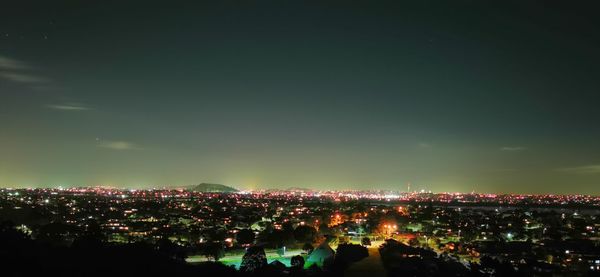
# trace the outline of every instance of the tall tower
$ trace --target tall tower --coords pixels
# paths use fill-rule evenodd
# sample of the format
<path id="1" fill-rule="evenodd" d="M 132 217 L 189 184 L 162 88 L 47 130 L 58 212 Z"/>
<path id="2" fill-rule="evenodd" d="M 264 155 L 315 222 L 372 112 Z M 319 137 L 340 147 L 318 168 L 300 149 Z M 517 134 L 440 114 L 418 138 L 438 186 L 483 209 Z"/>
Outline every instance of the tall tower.
<path id="1" fill-rule="evenodd" d="M 407 184 L 407 193 L 410 193 L 410 187 L 411 185 L 409 181 Z"/>

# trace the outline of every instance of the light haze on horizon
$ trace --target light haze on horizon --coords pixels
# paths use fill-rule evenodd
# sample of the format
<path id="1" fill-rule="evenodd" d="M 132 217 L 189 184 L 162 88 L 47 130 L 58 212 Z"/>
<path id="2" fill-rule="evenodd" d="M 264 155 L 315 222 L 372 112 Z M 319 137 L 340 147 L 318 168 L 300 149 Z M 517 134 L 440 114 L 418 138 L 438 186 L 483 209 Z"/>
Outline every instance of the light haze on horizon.
<path id="1" fill-rule="evenodd" d="M 594 26 L 600 26 L 595 10 L 579 2 L 558 4 L 536 1 L 504 1 L 500 4 L 469 1 L 402 3 L 398 1 L 317 1 L 183 2 L 179 8 L 168 8 L 143 1 L 84 3 L 60 0 L 10 4 L 0 19 L 0 187 L 113 185 L 142 187 L 191 185 L 206 182 L 230 185 L 243 189 L 305 187 L 315 189 L 386 189 L 404 191 L 410 181 L 415 189 L 449 192 L 600 194 L 600 34 Z"/>

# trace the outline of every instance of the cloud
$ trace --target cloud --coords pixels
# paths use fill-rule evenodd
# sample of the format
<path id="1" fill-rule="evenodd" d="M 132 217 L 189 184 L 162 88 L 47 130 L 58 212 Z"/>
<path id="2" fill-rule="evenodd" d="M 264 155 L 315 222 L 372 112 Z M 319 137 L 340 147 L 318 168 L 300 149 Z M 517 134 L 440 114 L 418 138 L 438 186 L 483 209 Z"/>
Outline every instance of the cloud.
<path id="1" fill-rule="evenodd" d="M 64 111 L 83 111 L 90 110 L 90 108 L 80 104 L 76 103 L 67 103 L 69 104 L 55 105 L 46 105 L 47 108 Z"/>
<path id="2" fill-rule="evenodd" d="M 431 144 L 423 142 L 419 143 L 418 142 L 418 146 L 422 148 L 431 148 L 432 146 Z"/>
<path id="3" fill-rule="evenodd" d="M 98 145 L 98 147 L 110 149 L 115 150 L 134 150 L 141 149 L 133 143 L 125 141 L 101 141 Z"/>
<path id="4" fill-rule="evenodd" d="M 589 165 L 574 167 L 561 168 L 557 169 L 559 171 L 576 174 L 600 174 L 600 164 L 595 164 L 593 165 Z"/>
<path id="5" fill-rule="evenodd" d="M 48 83 L 50 81 L 48 78 L 40 76 L 35 73 L 33 68 L 25 62 L 3 56 L 0 55 L 0 78 L 13 82 L 18 83 L 33 85 L 44 83 Z"/>
<path id="6" fill-rule="evenodd" d="M 21 83 L 35 84 L 36 83 L 43 83 L 49 81 L 46 78 L 34 75 L 21 73 L 7 72 L 0 72 L 0 77 L 1 77 L 10 81 Z"/>
<path id="7" fill-rule="evenodd" d="M 28 69 L 31 67 L 24 63 L 24 62 L 9 58 L 8 57 L 0 56 L 0 69 L 7 70 L 21 70 Z"/>
<path id="8" fill-rule="evenodd" d="M 502 151 L 511 151 L 513 152 L 527 150 L 527 148 L 526 147 L 516 146 L 506 146 L 499 149 Z"/>

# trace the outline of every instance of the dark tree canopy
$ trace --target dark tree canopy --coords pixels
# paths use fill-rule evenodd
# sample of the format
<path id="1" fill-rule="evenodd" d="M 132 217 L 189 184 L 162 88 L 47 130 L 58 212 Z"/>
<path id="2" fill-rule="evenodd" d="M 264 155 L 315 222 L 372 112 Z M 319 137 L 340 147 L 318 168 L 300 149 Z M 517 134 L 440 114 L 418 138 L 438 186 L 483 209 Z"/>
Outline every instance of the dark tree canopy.
<path id="1" fill-rule="evenodd" d="M 254 272 L 266 266 L 267 264 L 267 260 L 265 252 L 263 248 L 259 246 L 254 246 L 249 248 L 248 248 L 242 259 L 242 262 L 240 268 L 241 272 Z"/>
<path id="2" fill-rule="evenodd" d="M 243 229 L 239 231 L 236 236 L 236 239 L 239 244 L 250 244 L 254 243 L 255 235 L 253 231 L 249 229 Z"/>
<path id="3" fill-rule="evenodd" d="M 361 245 L 365 246 L 369 246 L 371 245 L 371 241 L 369 237 L 363 237 L 361 240 Z"/>
<path id="4" fill-rule="evenodd" d="M 303 268 L 305 263 L 305 261 L 303 257 L 299 255 L 298 255 L 291 257 L 291 262 L 290 262 L 292 267 L 297 268 Z"/>
<path id="5" fill-rule="evenodd" d="M 309 254 L 314 250 L 314 246 L 310 243 L 307 242 L 303 245 L 302 250 L 303 250 L 307 252 Z"/>
<path id="6" fill-rule="evenodd" d="M 335 257 L 336 260 L 345 262 L 346 263 L 353 263 L 361 260 L 369 256 L 367 248 L 363 246 L 355 244 L 342 244 L 338 246 Z"/>
<path id="7" fill-rule="evenodd" d="M 200 247 L 201 253 L 209 259 L 214 259 L 212 260 L 217 261 L 224 256 L 224 251 L 223 246 L 221 243 L 213 242 L 209 242 L 202 244 Z"/>
<path id="8" fill-rule="evenodd" d="M 294 237 L 298 242 L 307 243 L 311 243 L 315 240 L 317 233 L 316 229 L 314 227 L 306 225 L 299 225 L 294 231 Z"/>

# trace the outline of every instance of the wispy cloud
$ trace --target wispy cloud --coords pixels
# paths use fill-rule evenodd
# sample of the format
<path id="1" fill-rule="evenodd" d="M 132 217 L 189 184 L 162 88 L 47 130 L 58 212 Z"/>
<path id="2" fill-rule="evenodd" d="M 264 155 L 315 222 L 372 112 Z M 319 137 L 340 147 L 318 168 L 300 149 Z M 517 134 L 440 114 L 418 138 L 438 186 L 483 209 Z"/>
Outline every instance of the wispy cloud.
<path id="1" fill-rule="evenodd" d="M 125 141 L 116 141 L 100 140 L 98 144 L 98 147 L 110 149 L 115 150 L 137 150 L 142 149 L 133 143 Z"/>
<path id="2" fill-rule="evenodd" d="M 21 73 L 7 72 L 0 72 L 0 77 L 4 77 L 3 78 L 14 82 L 30 84 L 43 83 L 48 81 L 48 79 L 46 78 L 34 75 Z"/>
<path id="3" fill-rule="evenodd" d="M 502 151 L 512 151 L 512 152 L 528 150 L 527 149 L 526 147 L 516 146 L 506 146 L 499 149 Z"/>
<path id="4" fill-rule="evenodd" d="M 418 143 L 418 147 L 423 148 L 431 148 L 432 146 L 431 144 L 423 142 L 419 142 L 421 143 Z"/>
<path id="5" fill-rule="evenodd" d="M 575 167 L 570 167 L 556 169 L 559 171 L 576 174 L 600 174 L 600 164 L 596 164 L 592 165 L 588 165 Z"/>
<path id="6" fill-rule="evenodd" d="M 37 85 L 50 82 L 50 80 L 46 77 L 40 76 L 34 72 L 34 68 L 25 62 L 0 55 L 0 78 L 13 82 L 31 85 Z"/>
<path id="7" fill-rule="evenodd" d="M 31 67 L 25 63 L 24 62 L 9 58 L 8 57 L 0 56 L 0 69 L 11 70 L 21 70 L 28 69 Z"/>
<path id="8" fill-rule="evenodd" d="M 83 111 L 90 110 L 90 108 L 86 106 L 82 105 L 78 103 L 66 103 L 68 104 L 54 105 L 46 105 L 47 108 L 64 111 Z"/>

